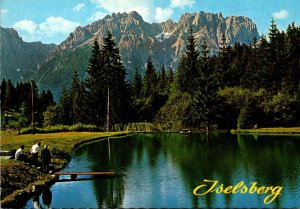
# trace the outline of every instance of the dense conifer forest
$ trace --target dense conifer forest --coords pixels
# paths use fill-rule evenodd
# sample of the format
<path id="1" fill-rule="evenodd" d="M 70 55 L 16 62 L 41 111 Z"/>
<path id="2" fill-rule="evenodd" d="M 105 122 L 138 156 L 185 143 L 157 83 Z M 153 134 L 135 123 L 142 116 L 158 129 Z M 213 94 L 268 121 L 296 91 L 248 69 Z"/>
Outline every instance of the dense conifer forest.
<path id="1" fill-rule="evenodd" d="M 116 124 L 122 125 L 134 122 L 151 122 L 156 129 L 162 131 L 187 129 L 200 130 L 269 127 L 287 127 L 300 125 L 300 27 L 293 23 L 289 25 L 286 31 L 279 31 L 274 21 L 272 19 L 268 35 L 262 37 L 258 40 L 254 39 L 250 45 L 240 44 L 228 45 L 225 36 L 220 44 L 219 53 L 215 55 L 210 52 L 205 41 L 198 47 L 191 27 L 185 54 L 181 58 L 177 69 L 169 69 L 165 65 L 156 70 L 150 55 L 147 61 L 144 74 L 139 74 L 140 70 L 136 69 L 132 80 L 126 81 L 126 72 L 116 44 L 110 32 L 103 38 L 101 45 L 95 40 L 87 71 L 89 77 L 81 81 L 75 69 L 71 86 L 63 88 L 59 102 L 55 104 L 50 91 L 39 93 L 35 84 L 34 87 L 34 100 L 36 101 L 37 121 L 39 126 L 51 126 L 59 124 L 70 125 L 79 123 L 96 125 L 104 130 L 112 130 Z M 22 126 L 28 126 L 31 120 L 30 112 L 31 90 L 32 83 L 19 83 L 15 88 L 10 81 L 3 80 L 1 87 L 1 103 L 2 112 L 14 111 L 18 116 L 16 120 L 24 120 Z"/>

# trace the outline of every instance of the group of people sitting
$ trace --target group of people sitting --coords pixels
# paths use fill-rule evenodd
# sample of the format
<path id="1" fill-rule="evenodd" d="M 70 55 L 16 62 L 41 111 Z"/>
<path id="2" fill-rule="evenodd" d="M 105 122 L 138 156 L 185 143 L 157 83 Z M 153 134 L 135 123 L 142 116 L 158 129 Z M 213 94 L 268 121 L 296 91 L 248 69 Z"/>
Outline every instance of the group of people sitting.
<path id="1" fill-rule="evenodd" d="M 51 161 L 51 154 L 49 148 L 48 150 L 48 145 L 45 144 L 43 149 L 41 152 L 41 156 L 42 168 L 44 172 L 48 172 L 49 169 L 49 165 Z M 40 147 L 41 146 L 41 142 L 38 142 L 32 146 L 30 150 L 31 158 L 31 164 L 35 166 L 38 166 L 39 162 L 38 160 Z M 23 151 L 25 148 L 24 144 L 23 146 L 22 144 L 19 149 L 15 152 L 15 160 L 24 161 L 22 162 L 27 162 L 28 160 L 26 156 Z"/>

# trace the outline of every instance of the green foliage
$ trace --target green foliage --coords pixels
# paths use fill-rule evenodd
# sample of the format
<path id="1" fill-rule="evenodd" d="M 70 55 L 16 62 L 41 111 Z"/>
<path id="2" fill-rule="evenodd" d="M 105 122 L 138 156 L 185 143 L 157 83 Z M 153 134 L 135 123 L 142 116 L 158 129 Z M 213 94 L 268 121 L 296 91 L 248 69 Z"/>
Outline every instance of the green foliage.
<path id="1" fill-rule="evenodd" d="M 8 127 L 12 127 L 18 129 L 26 126 L 31 123 L 32 117 L 32 109 L 34 112 L 34 120 L 37 125 L 41 125 L 43 119 L 42 115 L 48 106 L 54 104 L 52 92 L 50 90 L 46 91 L 43 90 L 40 94 L 35 81 L 17 83 L 15 87 L 10 80 L 6 81 L 4 78 L 1 84 L 1 105 L 1 110 L 4 114 L 4 119 L 5 123 L 1 125 L 3 128 Z M 13 111 L 14 115 L 12 119 L 10 116 Z M 12 121 L 11 125 L 9 121 Z"/>
<path id="2" fill-rule="evenodd" d="M 299 107 L 300 107 L 300 103 L 299 99 L 296 95 L 290 96 L 292 95 L 284 94 L 278 91 L 278 94 L 273 96 L 271 99 L 264 102 L 264 110 L 270 119 L 271 117 L 272 119 L 272 125 L 277 126 L 284 126 L 282 125 L 288 126 L 299 125 L 300 118 L 299 116 L 300 112 Z"/>
<path id="3" fill-rule="evenodd" d="M 119 131 L 142 132 L 152 132 L 156 130 L 153 123 L 145 122 L 135 122 L 137 123 L 120 124 L 116 124 L 113 126 L 113 130 L 115 131 Z"/>
<path id="4" fill-rule="evenodd" d="M 45 112 L 43 114 L 44 118 L 43 122 L 44 120 L 44 127 L 51 126 L 58 124 L 59 124 L 60 120 L 60 109 L 58 105 L 52 105 L 54 106 L 49 106 Z"/>
<path id="5" fill-rule="evenodd" d="M 170 130 L 174 130 L 178 131 L 184 128 L 187 128 L 188 120 L 188 111 L 192 104 L 192 100 L 191 96 L 187 93 L 173 92 L 175 93 L 171 94 L 169 99 L 163 107 L 161 108 L 156 117 L 155 123 L 159 130 L 166 131 Z"/>
<path id="6" fill-rule="evenodd" d="M 71 126 L 65 125 L 58 125 L 46 126 L 43 128 L 35 128 L 35 133 L 49 133 L 68 132 L 89 132 L 98 131 L 102 131 L 94 125 L 92 125 L 77 123 L 79 124 L 69 125 Z M 25 127 L 27 128 L 22 128 L 20 132 L 22 134 L 28 134 L 32 133 L 32 127 Z"/>
<path id="7" fill-rule="evenodd" d="M 8 124 L 8 127 L 12 129 L 18 130 L 19 133 L 20 131 L 20 129 L 29 125 L 30 124 L 30 120 L 28 119 L 28 115 L 25 113 L 29 112 L 27 111 L 28 107 L 27 108 L 25 103 L 22 103 L 22 106 L 20 108 L 20 114 L 19 112 L 16 116 L 16 120 L 14 120 Z"/>

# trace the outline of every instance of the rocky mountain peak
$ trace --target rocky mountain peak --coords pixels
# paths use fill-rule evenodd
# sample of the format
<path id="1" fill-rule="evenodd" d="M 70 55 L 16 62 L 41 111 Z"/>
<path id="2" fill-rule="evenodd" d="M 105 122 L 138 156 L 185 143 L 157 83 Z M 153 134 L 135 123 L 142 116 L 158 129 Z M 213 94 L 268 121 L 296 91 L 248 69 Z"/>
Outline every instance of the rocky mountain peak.
<path id="1" fill-rule="evenodd" d="M 144 21 L 142 17 L 139 13 L 135 11 L 132 11 L 128 13 L 128 16 L 133 18 L 141 22 L 145 22 Z"/>

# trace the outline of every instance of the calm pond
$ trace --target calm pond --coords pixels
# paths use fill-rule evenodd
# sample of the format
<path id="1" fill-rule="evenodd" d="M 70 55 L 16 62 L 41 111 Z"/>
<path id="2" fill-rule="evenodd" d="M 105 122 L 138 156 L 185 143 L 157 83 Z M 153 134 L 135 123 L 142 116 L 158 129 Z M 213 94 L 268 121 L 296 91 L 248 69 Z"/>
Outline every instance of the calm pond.
<path id="1" fill-rule="evenodd" d="M 112 170 L 121 175 L 109 179 L 93 178 L 89 176 L 79 176 L 80 181 L 66 181 L 58 182 L 40 196 L 27 202 L 25 208 L 33 208 L 39 205 L 43 208 L 49 207 L 60 208 L 96 208 L 109 207 L 114 208 L 118 207 L 135 208 L 141 207 L 146 208 L 166 208 L 217 207 L 222 208 L 226 207 L 283 208 L 300 207 L 300 136 L 239 136 L 227 134 L 197 134 L 187 135 L 171 133 L 173 134 L 135 134 L 130 136 L 99 141 L 83 145 L 74 150 L 71 161 L 63 171 L 107 171 Z M 210 185 L 205 188 L 199 189 L 197 193 L 205 192 L 213 183 L 204 182 L 204 179 L 219 181 L 217 187 L 224 183 L 224 189 L 228 186 L 233 186 L 243 181 L 249 189 L 247 193 L 240 188 L 238 193 L 230 194 L 211 192 L 202 196 L 194 196 L 193 191 L 197 186 L 205 184 Z M 264 186 L 272 186 L 275 193 L 275 186 L 282 186 L 283 188 L 279 195 L 269 204 L 263 204 L 266 197 L 271 194 L 271 190 L 264 194 L 248 193 L 253 182 L 257 182 L 257 188 Z"/>

